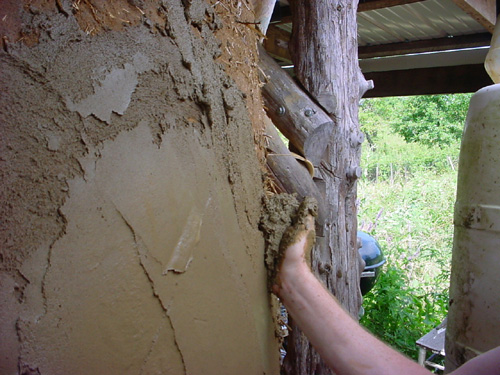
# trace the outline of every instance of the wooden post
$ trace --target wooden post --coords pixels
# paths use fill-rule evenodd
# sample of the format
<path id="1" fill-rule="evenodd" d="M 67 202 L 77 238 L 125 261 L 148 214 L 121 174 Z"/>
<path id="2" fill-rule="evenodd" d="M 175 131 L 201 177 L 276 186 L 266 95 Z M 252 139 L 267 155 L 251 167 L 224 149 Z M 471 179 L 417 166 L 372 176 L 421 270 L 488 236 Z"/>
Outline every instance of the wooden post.
<path id="1" fill-rule="evenodd" d="M 291 1 L 293 24 L 291 51 L 297 78 L 310 95 L 331 117 L 335 124 L 332 128 L 326 147 L 326 151 L 319 164 L 317 184 L 324 197 L 326 216 L 323 232 L 323 237 L 319 237 L 313 253 L 313 269 L 352 316 L 356 318 L 362 301 L 359 286 L 360 270 L 357 244 L 356 181 L 359 176 L 360 145 L 363 139 L 358 126 L 358 104 L 361 96 L 370 86 L 363 77 L 358 66 L 356 13 L 357 1 L 330 0 L 326 1 L 312 0 L 310 1 Z M 292 328 L 283 371 L 287 374 L 331 374 L 332 372 L 320 359 L 312 347 L 305 339 L 292 321 Z"/>

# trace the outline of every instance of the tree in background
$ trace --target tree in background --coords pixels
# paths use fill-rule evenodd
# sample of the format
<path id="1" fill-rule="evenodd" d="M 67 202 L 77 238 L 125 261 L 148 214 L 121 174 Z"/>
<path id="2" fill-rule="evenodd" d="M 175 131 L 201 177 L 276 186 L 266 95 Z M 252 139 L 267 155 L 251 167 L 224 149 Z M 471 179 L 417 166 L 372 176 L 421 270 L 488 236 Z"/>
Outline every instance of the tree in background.
<path id="1" fill-rule="evenodd" d="M 443 147 L 459 140 L 461 136 L 465 117 L 467 112 L 471 94 L 454 95 L 435 95 L 407 97 L 402 100 L 400 111 L 398 111 L 398 116 L 392 124 L 394 130 L 402 136 L 408 142 L 417 142 L 431 147 L 436 146 Z"/>
<path id="2" fill-rule="evenodd" d="M 441 147 L 449 145 L 460 140 L 464 121 L 467 112 L 471 94 L 447 94 L 445 95 L 436 95 L 418 96 L 364 100 L 361 104 L 360 122 L 370 144 L 373 145 L 373 137 L 377 136 L 378 125 L 382 121 L 390 124 L 393 130 L 404 138 L 406 142 L 416 142 L 430 147 L 437 146 Z"/>
<path id="3" fill-rule="evenodd" d="M 439 324 L 447 314 L 450 266 L 453 231 L 453 211 L 460 140 L 471 94 L 442 95 L 369 99 L 363 100 L 360 107 L 360 122 L 369 144 L 364 146 L 362 158 L 363 176 L 358 189 L 360 228 L 377 238 L 388 261 L 374 289 L 364 296 L 365 315 L 360 321 L 368 330 L 407 355 L 416 359 L 418 352 L 415 345 L 416 340 Z"/>
<path id="4" fill-rule="evenodd" d="M 375 148 L 375 140 L 378 136 L 381 125 L 389 123 L 394 117 L 394 113 L 398 111 L 402 98 L 400 97 L 388 97 L 386 98 L 364 99 L 363 98 L 360 104 L 360 109 L 359 118 L 361 129 L 365 135 L 371 148 Z"/>

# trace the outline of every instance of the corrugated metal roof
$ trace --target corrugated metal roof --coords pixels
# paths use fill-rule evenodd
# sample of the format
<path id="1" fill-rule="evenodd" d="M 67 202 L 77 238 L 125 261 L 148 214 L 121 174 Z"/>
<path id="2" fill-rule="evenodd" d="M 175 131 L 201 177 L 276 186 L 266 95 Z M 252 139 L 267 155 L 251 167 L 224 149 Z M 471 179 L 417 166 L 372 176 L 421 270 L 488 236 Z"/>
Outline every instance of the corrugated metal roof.
<path id="1" fill-rule="evenodd" d="M 363 12 L 359 12 L 357 16 L 358 30 L 358 46 L 364 46 L 416 41 L 481 33 L 487 31 L 484 27 L 461 9 L 451 0 L 428 0 L 424 1 Z M 292 29 L 292 23 L 277 24 L 279 28 L 291 33 Z"/>
<path id="2" fill-rule="evenodd" d="M 494 24 L 494 0 L 483 0 L 476 2 L 468 2 L 467 12 L 457 6 L 458 0 L 424 0 L 410 1 L 402 5 L 398 0 L 390 1 L 365 0 L 360 2 L 357 15 L 358 37 L 360 66 L 367 79 L 373 79 L 380 89 L 376 92 L 372 90 L 373 96 L 412 95 L 439 93 L 472 92 L 483 86 L 488 85 L 491 81 L 482 67 L 491 37 L 490 33 Z M 270 48 L 276 57 L 284 63 L 290 64 L 290 56 L 281 50 L 286 48 L 288 40 L 287 35 L 282 30 L 291 33 L 292 27 L 290 12 L 270 27 L 280 29 L 267 44 L 284 48 Z M 390 77 L 398 77 L 396 82 Z M 418 80 L 412 79 L 418 75 Z"/>
<path id="3" fill-rule="evenodd" d="M 420 2 L 358 13 L 358 42 L 360 46 L 385 44 L 465 35 L 478 33 L 487 31 L 484 27 L 473 19 L 461 9 L 451 0 L 428 0 Z"/>

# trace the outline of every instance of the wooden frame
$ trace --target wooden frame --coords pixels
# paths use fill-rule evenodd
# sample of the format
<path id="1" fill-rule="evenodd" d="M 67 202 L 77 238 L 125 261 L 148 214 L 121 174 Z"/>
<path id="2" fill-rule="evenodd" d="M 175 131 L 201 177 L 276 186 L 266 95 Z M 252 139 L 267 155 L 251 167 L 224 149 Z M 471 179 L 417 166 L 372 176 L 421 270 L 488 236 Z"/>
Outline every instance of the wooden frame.
<path id="1" fill-rule="evenodd" d="M 428 68 L 380 72 L 365 73 L 365 78 L 374 81 L 375 88 L 366 92 L 364 97 L 368 98 L 379 97 L 421 95 L 452 93 L 461 93 L 474 92 L 483 87 L 493 84 L 490 77 L 487 74 L 482 64 L 476 64 L 474 65 L 468 65 Z"/>

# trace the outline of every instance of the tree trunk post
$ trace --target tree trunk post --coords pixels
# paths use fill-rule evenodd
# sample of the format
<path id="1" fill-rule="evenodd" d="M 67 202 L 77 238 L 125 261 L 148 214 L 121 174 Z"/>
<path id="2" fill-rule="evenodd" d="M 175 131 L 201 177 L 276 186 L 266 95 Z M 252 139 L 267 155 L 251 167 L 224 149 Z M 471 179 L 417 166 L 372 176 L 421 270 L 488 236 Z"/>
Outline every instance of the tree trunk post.
<path id="1" fill-rule="evenodd" d="M 371 86 L 370 82 L 365 81 L 359 69 L 357 47 L 357 28 L 356 21 L 357 1 L 333 0 L 326 1 L 313 0 L 309 1 L 291 1 L 293 23 L 294 27 L 290 46 L 297 78 L 312 97 L 333 119 L 333 127 L 329 141 L 317 171 L 316 184 L 323 195 L 326 208 L 326 219 L 324 225 L 316 230 L 319 234 L 313 254 L 313 270 L 351 315 L 356 318 L 361 305 L 361 295 L 359 287 L 360 269 L 357 242 L 356 192 L 357 180 L 360 175 L 360 148 L 363 137 L 359 129 L 358 118 L 359 101 L 364 92 Z M 292 320 L 288 348 L 288 353 L 283 370 L 287 374 L 332 374 L 331 370 L 322 362 L 310 344 L 304 338 Z"/>

